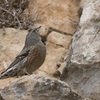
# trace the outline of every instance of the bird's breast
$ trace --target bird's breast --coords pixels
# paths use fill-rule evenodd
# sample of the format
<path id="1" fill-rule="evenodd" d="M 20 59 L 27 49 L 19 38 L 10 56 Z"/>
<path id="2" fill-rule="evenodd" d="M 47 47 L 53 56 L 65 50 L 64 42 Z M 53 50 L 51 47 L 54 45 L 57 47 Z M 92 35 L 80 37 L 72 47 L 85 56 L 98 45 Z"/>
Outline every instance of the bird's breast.
<path id="1" fill-rule="evenodd" d="M 44 45 L 39 45 L 30 50 L 30 52 L 27 58 L 27 69 L 29 73 L 33 72 L 34 71 L 40 67 L 43 63 L 45 59 L 46 53 L 46 49 Z"/>

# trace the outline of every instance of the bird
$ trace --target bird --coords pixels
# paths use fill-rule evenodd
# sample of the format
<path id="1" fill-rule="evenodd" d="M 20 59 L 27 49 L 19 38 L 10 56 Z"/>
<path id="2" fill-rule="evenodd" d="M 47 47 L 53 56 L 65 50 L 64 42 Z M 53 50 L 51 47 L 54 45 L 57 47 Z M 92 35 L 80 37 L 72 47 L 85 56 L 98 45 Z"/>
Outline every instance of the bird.
<path id="1" fill-rule="evenodd" d="M 35 71 L 42 65 L 45 60 L 46 54 L 46 48 L 44 44 L 41 40 L 41 39 L 39 35 L 39 30 L 41 26 L 36 28 L 35 28 L 28 32 L 27 36 L 26 34 L 25 44 L 22 50 L 19 55 L 18 54 L 14 60 L 5 71 L 1 73 L 0 78 L 1 79 L 3 79 L 13 77 L 17 77 L 25 75 L 29 74 L 27 75 L 29 75 L 33 73 Z"/>

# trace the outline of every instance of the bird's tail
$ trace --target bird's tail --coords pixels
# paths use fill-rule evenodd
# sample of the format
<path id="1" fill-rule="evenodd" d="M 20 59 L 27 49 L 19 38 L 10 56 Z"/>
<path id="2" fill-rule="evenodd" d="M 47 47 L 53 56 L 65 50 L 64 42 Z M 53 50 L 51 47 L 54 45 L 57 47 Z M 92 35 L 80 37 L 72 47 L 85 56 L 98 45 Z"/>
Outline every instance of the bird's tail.
<path id="1" fill-rule="evenodd" d="M 16 76 L 17 72 L 16 74 L 16 71 L 13 71 L 16 69 L 12 68 L 10 68 L 1 73 L 0 78 L 1 79 L 3 79 Z"/>
<path id="2" fill-rule="evenodd" d="M 8 78 L 2 73 L 1 73 L 0 78 L 1 79 L 3 79 Z"/>

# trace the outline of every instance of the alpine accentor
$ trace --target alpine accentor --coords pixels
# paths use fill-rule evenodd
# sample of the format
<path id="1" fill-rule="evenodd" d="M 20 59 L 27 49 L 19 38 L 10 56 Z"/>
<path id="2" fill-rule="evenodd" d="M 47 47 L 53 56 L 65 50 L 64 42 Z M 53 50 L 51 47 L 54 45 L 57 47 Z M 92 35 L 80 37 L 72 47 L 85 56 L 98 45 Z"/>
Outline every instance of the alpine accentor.
<path id="1" fill-rule="evenodd" d="M 39 27 L 37 28 L 36 28 L 32 30 L 28 33 L 26 37 L 25 44 L 21 52 L 10 65 L 5 71 L 1 73 L 0 78 L 0 79 L 4 79 L 5 78 L 17 76 L 17 77 L 23 75 L 28 74 L 32 74 L 32 72 L 33 72 L 40 67 L 43 63 L 45 59 L 46 55 L 46 48 L 42 41 L 41 40 L 39 36 L 39 29 L 41 27 Z"/>

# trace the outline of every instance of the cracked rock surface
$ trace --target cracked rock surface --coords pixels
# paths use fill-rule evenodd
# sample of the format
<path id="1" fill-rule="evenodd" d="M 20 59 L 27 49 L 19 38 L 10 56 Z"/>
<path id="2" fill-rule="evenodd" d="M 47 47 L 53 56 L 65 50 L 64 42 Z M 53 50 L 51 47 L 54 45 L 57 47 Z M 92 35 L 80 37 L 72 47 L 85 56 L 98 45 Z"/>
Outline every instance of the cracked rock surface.
<path id="1" fill-rule="evenodd" d="M 1 95 L 3 99 L 0 99 L 1 100 L 89 100 L 81 96 L 70 88 L 65 82 L 62 82 L 58 80 L 45 77 L 41 76 L 33 75 L 30 76 L 24 76 L 20 78 L 13 81 L 10 85 L 6 87 L 1 91 Z"/>
<path id="2" fill-rule="evenodd" d="M 87 3 L 82 0 L 82 4 L 83 8 L 82 17 L 81 15 L 79 26 L 75 33 L 74 37 L 73 35 L 73 39 L 72 43 L 68 60 L 66 66 L 67 72 L 68 70 L 67 77 L 65 77 L 65 81 L 72 87 L 77 91 L 78 91 L 83 95 L 87 97 L 89 97 L 94 100 L 100 100 L 100 9 L 100 1 L 98 0 L 93 0 L 87 1 Z"/>

